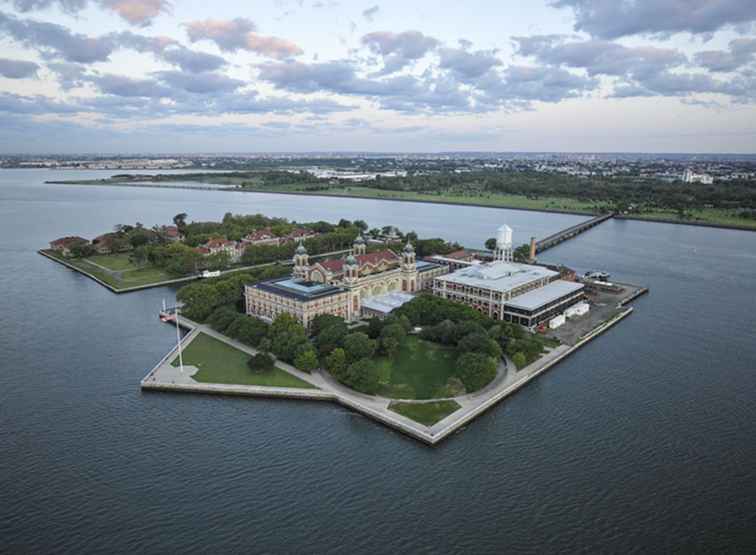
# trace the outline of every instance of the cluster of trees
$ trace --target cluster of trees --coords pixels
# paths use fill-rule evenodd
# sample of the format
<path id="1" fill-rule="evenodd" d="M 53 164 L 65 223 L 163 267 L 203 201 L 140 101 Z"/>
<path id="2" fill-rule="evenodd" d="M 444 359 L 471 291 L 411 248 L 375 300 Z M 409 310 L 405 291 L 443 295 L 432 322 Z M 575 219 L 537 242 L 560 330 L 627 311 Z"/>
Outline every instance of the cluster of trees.
<path id="1" fill-rule="evenodd" d="M 543 344 L 538 337 L 516 325 L 491 319 L 472 308 L 438 297 L 427 295 L 420 295 L 396 311 L 397 315 L 407 317 L 413 325 L 423 327 L 421 338 L 457 348 L 459 354 L 458 365 L 460 372 L 467 367 L 476 368 L 475 376 L 468 376 L 468 382 L 461 376 L 466 387 L 473 386 L 482 381 L 488 376 L 495 377 L 495 366 L 491 374 L 491 360 L 496 361 L 504 354 L 508 355 L 519 369 L 538 358 L 543 353 Z M 470 352 L 481 357 L 462 357 Z M 489 357 L 490 361 L 484 361 L 482 357 Z"/>
<path id="2" fill-rule="evenodd" d="M 282 265 L 273 265 L 248 271 L 231 273 L 221 277 L 217 278 L 194 282 L 183 287 L 177 292 L 177 300 L 185 304 L 181 312 L 190 319 L 200 322 L 205 322 L 216 309 L 224 306 L 233 308 L 238 312 L 243 310 L 243 289 L 245 284 L 253 283 L 286 275 L 290 272 L 290 268 Z"/>
<path id="3" fill-rule="evenodd" d="M 323 367 L 342 383 L 358 391 L 369 394 L 375 394 L 379 387 L 378 377 L 374 369 L 373 358 L 377 355 L 384 355 L 392 358 L 398 355 L 412 326 L 406 317 L 391 317 L 385 320 L 372 319 L 363 331 L 350 331 L 343 319 L 328 315 L 319 315 L 312 324 L 312 341 L 316 348 Z"/>
<path id="4" fill-rule="evenodd" d="M 290 364 L 308 373 L 318 367 L 319 362 L 315 348 L 308 338 L 304 328 L 295 318 L 287 314 L 280 315 L 270 325 L 259 319 L 248 316 L 229 306 L 221 306 L 212 311 L 206 322 L 216 330 L 258 350 L 259 354 L 251 359 L 248 364 L 253 371 L 263 372 L 273 368 L 274 357 Z"/>

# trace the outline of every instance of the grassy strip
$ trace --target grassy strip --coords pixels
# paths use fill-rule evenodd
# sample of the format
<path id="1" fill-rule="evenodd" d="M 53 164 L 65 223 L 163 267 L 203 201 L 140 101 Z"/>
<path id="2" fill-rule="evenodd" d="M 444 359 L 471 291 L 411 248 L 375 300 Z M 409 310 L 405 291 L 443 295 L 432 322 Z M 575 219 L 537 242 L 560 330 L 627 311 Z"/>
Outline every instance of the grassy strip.
<path id="1" fill-rule="evenodd" d="M 97 255 L 90 258 L 79 259 L 63 257 L 60 253 L 50 250 L 44 250 L 46 254 L 65 262 L 76 269 L 93 276 L 106 283 L 115 289 L 120 290 L 156 284 L 166 281 L 177 279 L 160 269 L 150 266 L 139 268 L 128 261 L 128 256 L 123 254 L 111 255 Z M 90 260 L 103 267 L 120 272 L 121 278 L 119 279 L 114 275 L 91 263 Z M 124 261 L 124 257 L 128 263 L 128 267 Z"/>
<path id="2" fill-rule="evenodd" d="M 389 410 L 393 411 L 426 426 L 431 426 L 461 408 L 459 404 L 454 401 L 436 401 L 438 402 L 418 403 L 393 402 L 388 406 Z"/>
<path id="3" fill-rule="evenodd" d="M 191 377 L 196 381 L 206 383 L 296 388 L 317 389 L 316 387 L 278 368 L 266 373 L 255 373 L 250 370 L 247 365 L 250 355 L 206 334 L 201 333 L 183 350 L 183 364 L 197 367 L 199 371 Z M 172 364 L 178 366 L 178 358 Z"/>

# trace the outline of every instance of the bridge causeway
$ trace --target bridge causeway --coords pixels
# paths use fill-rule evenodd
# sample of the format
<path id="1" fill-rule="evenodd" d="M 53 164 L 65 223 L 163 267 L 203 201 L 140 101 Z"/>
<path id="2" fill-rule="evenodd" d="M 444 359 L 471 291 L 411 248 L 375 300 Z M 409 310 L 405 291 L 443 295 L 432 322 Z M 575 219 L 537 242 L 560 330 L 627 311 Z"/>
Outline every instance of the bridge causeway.
<path id="1" fill-rule="evenodd" d="M 541 240 L 536 242 L 536 253 L 540 253 L 580 234 L 614 217 L 615 213 L 608 213 L 593 218 L 584 222 L 574 225 L 551 235 Z"/>

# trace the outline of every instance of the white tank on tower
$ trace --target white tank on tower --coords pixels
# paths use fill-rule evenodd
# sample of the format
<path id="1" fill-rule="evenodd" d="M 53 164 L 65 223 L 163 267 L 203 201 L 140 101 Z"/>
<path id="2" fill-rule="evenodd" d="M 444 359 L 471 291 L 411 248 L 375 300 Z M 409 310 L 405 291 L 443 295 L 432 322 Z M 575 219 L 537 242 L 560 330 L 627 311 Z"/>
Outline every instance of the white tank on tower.
<path id="1" fill-rule="evenodd" d="M 513 260 L 512 237 L 513 233 L 511 228 L 505 224 L 498 228 L 496 240 L 496 249 L 494 255 L 495 260 L 498 261 L 510 262 Z"/>

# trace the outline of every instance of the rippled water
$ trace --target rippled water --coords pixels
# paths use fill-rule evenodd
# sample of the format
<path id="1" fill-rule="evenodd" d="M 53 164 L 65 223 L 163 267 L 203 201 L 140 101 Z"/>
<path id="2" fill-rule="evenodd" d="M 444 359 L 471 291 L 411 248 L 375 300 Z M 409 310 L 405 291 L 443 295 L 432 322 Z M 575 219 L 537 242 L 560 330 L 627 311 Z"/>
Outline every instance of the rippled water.
<path id="1" fill-rule="evenodd" d="M 548 252 L 544 259 L 567 262 L 580 270 L 607 269 L 618 279 L 650 285 L 651 294 L 637 301 L 634 315 L 433 450 L 336 405 L 139 392 L 138 380 L 172 346 L 173 334 L 154 315 L 162 299 L 175 293 L 167 288 L 117 296 L 33 252 L 50 239 L 67 233 L 91 236 L 116 223 L 163 223 L 182 210 L 197 219 L 216 219 L 226 212 L 259 212 L 302 220 L 361 218 L 373 225 L 392 224 L 476 246 L 501 223 L 509 223 L 523 243 L 532 234 L 541 237 L 578 221 L 577 217 L 524 212 L 346 199 L 323 199 L 221 192 L 46 186 L 42 180 L 91 174 L 24 170 L 0 172 L 0 551 L 125 551 L 363 552 L 664 551 L 753 550 L 756 515 L 756 408 L 756 233 L 613 220 Z"/>

